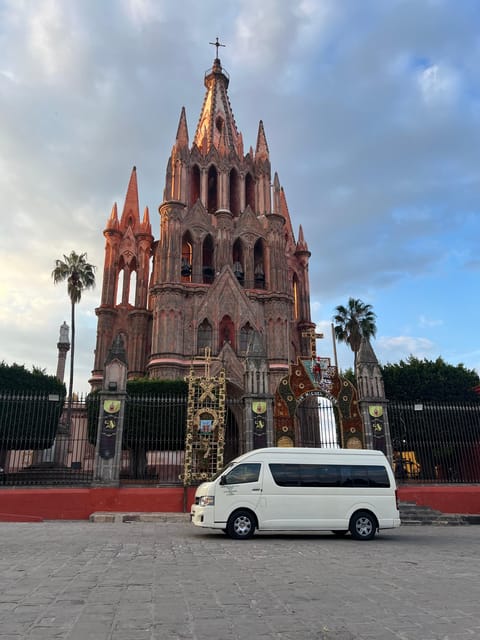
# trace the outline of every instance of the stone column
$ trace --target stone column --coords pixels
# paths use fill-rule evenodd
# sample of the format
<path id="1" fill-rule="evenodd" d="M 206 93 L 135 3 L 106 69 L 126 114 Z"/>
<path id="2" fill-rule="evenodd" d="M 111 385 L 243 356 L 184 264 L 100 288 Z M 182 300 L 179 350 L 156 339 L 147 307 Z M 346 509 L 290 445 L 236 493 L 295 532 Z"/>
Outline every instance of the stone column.
<path id="1" fill-rule="evenodd" d="M 58 353 L 57 368 L 56 377 L 60 382 L 64 382 L 65 367 L 66 361 L 66 355 L 70 348 L 69 335 L 69 327 L 65 321 L 60 327 L 60 331 L 59 340 L 57 344 Z"/>
<path id="2" fill-rule="evenodd" d="M 359 406 L 365 430 L 365 445 L 367 449 L 375 449 L 383 451 L 387 458 L 392 462 L 392 446 L 388 418 L 387 406 L 388 402 L 385 396 L 382 374 L 372 347 L 368 339 L 363 337 L 357 357 L 356 377 Z"/>
<path id="3" fill-rule="evenodd" d="M 126 394 L 127 366 L 125 348 L 120 334 L 114 341 L 106 360 L 105 365 L 104 385 L 100 395 L 100 403 L 95 460 L 94 484 L 102 486 L 118 486 L 121 462 L 123 429 Z"/>
<path id="4" fill-rule="evenodd" d="M 65 413 L 63 413 L 57 429 L 54 446 L 48 449 L 34 451 L 33 462 L 35 464 L 54 461 L 58 466 L 63 466 L 67 458 L 68 449 L 70 437 L 70 430 L 64 421 Z M 57 344 L 58 354 L 56 377 L 60 382 L 64 382 L 66 359 L 67 354 L 70 348 L 69 335 L 69 327 L 65 321 L 60 327 L 59 339 Z"/>
<path id="5" fill-rule="evenodd" d="M 269 394 L 268 373 L 268 365 L 266 357 L 265 345 L 259 333 L 255 331 L 248 346 L 245 364 L 244 384 L 245 390 L 244 400 L 245 414 L 245 451 L 257 448 L 272 446 L 273 436 L 273 397 Z"/>

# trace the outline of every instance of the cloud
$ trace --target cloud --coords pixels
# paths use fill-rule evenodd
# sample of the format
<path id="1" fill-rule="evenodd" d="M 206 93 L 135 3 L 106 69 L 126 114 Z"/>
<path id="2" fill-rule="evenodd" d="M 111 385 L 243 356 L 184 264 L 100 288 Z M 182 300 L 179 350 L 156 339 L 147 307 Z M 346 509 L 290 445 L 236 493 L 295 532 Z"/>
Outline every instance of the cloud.
<path id="1" fill-rule="evenodd" d="M 43 2 L 6 0 L 0 5 L 0 42 L 3 54 L 0 73 L 0 187 L 3 211 L 0 244 L 3 260 L 0 323 L 8 357 L 55 370 L 58 327 L 68 315 L 67 295 L 54 288 L 49 277 L 55 258 L 72 250 L 85 251 L 102 274 L 104 240 L 101 234 L 115 200 L 121 210 L 132 165 L 137 165 L 141 209 L 148 205 L 156 238 L 159 234 L 158 206 L 162 200 L 166 163 L 173 143 L 181 107 L 186 106 L 191 139 L 204 98 L 203 75 L 216 51 L 208 45 L 218 36 L 227 46 L 219 52 L 231 78 L 228 95 L 246 148 L 255 144 L 259 119 L 264 121 L 273 168 L 285 189 L 295 230 L 301 223 L 312 255 L 309 266 L 313 318 L 327 335 L 334 306 L 352 296 L 375 302 L 388 293 L 396 302 L 379 321 L 392 336 L 405 334 L 403 327 L 423 325 L 432 341 L 409 337 L 379 339 L 374 346 L 384 360 L 437 352 L 464 354 L 477 338 L 473 328 L 459 336 L 441 329 L 452 325 L 453 310 L 471 304 L 472 279 L 463 284 L 477 273 L 480 235 L 478 160 L 480 144 L 478 2 L 347 1 L 317 0 L 224 3 L 219 13 L 218 2 L 189 0 L 179 4 L 156 0 L 47 0 Z M 80 304 L 78 361 L 86 379 L 92 366 L 96 318 L 86 316 L 98 305 L 100 287 Z M 429 302 L 434 287 L 445 287 L 446 273 L 451 274 L 451 295 L 456 301 L 442 312 L 443 326 L 433 322 L 439 315 Z M 408 305 L 414 289 L 422 305 Z M 338 347 L 346 363 L 352 354 Z M 327 338 L 317 346 L 327 349 Z"/>
<path id="2" fill-rule="evenodd" d="M 376 351 L 378 359 L 384 364 L 398 361 L 401 359 L 405 359 L 412 355 L 420 359 L 429 358 L 433 356 L 437 347 L 432 341 L 426 338 L 407 336 L 398 336 L 394 337 L 380 336 L 376 342 L 374 347 Z"/>
<path id="3" fill-rule="evenodd" d="M 419 326 L 422 328 L 427 328 L 436 327 L 440 326 L 444 324 L 443 320 L 439 319 L 432 319 L 428 318 L 424 315 L 420 315 L 419 318 Z"/>
<path id="4" fill-rule="evenodd" d="M 449 69 L 436 64 L 434 64 L 419 72 L 418 80 L 423 99 L 427 105 L 447 105 L 454 101 L 458 95 L 459 87 L 459 80 L 458 76 L 453 69 Z"/>

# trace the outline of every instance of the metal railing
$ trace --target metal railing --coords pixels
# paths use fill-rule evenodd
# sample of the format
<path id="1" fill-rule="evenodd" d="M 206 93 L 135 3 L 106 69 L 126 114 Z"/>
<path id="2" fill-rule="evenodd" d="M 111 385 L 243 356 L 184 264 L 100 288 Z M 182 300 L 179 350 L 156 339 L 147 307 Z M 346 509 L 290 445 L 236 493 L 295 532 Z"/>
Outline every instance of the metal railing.
<path id="1" fill-rule="evenodd" d="M 88 485 L 93 481 L 96 436 L 99 411 L 99 398 L 92 396 L 74 401 L 71 424 L 65 425 L 66 413 L 63 397 L 41 394 L 2 394 L 0 398 L 0 486 L 69 486 Z M 388 415 L 394 453 L 394 466 L 399 483 L 480 483 L 480 403 L 436 402 L 389 402 Z M 120 477 L 121 484 L 173 485 L 182 484 L 179 477 L 183 469 L 187 398 L 179 395 L 127 397 Z M 317 398 L 302 405 L 298 418 L 303 426 L 299 440 L 303 446 L 339 447 L 335 414 L 329 403 L 325 407 Z M 225 462 L 244 452 L 246 445 L 240 427 L 244 410 L 242 399 L 227 398 Z"/>
<path id="2" fill-rule="evenodd" d="M 388 415 L 394 455 L 394 468 L 398 482 L 441 483 L 480 483 L 480 402 L 448 402 L 390 402 L 388 406 Z"/>
<path id="3" fill-rule="evenodd" d="M 74 400 L 70 425 L 66 424 L 66 408 L 64 404 L 64 398 L 57 395 L 23 393 L 1 393 L 0 398 L 0 485 L 9 486 L 41 485 L 48 486 L 90 484 L 93 476 L 94 456 L 95 448 L 88 440 L 86 433 L 86 413 L 84 400 Z"/>

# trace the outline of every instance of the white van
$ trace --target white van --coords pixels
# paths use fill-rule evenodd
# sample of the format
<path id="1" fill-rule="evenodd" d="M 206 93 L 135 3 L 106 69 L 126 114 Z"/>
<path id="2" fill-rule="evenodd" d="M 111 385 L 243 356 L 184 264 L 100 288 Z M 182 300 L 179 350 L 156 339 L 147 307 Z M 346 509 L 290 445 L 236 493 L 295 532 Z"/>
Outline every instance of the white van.
<path id="1" fill-rule="evenodd" d="M 298 448 L 265 448 L 250 451 L 233 460 L 209 482 L 202 483 L 196 490 L 194 503 L 191 508 L 191 521 L 197 526 L 222 530 L 231 537 L 237 539 L 249 539 L 256 531 L 276 530 L 331 531 L 337 535 L 350 534 L 358 540 L 371 540 L 378 530 L 400 526 L 395 479 L 390 465 L 382 452 L 369 450 Z"/>

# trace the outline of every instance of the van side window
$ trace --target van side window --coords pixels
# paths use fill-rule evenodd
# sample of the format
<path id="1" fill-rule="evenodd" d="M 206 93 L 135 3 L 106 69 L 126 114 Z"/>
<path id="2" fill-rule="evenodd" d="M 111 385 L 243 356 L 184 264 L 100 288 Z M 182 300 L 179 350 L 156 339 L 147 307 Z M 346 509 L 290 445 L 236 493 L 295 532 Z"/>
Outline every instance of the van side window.
<path id="1" fill-rule="evenodd" d="M 386 469 L 382 466 L 364 465 L 342 465 L 342 477 L 341 486 L 348 487 L 365 487 L 386 488 L 391 487 Z"/>
<path id="2" fill-rule="evenodd" d="M 277 486 L 292 487 L 365 487 L 386 488 L 391 487 L 386 469 L 382 466 L 366 465 L 302 464 L 293 464 L 273 463 L 268 465 L 273 478 Z"/>
<path id="3" fill-rule="evenodd" d="M 382 466 L 367 466 L 367 470 L 369 479 L 370 486 L 373 487 L 387 488 L 390 487 L 390 483 L 386 469 Z"/>
<path id="4" fill-rule="evenodd" d="M 276 484 L 280 486 L 300 486 L 300 469 L 301 465 L 295 464 L 272 464 L 274 463 L 268 465 Z"/>
<path id="5" fill-rule="evenodd" d="M 225 484 L 236 484 L 254 482 L 258 482 L 261 465 L 260 463 L 243 463 L 245 464 L 240 464 L 233 468 L 229 473 L 224 476 L 225 480 Z"/>
<path id="6" fill-rule="evenodd" d="M 340 481 L 339 466 L 335 465 L 293 464 L 279 464 L 271 463 L 269 467 L 276 485 L 283 486 L 321 487 L 326 486 L 339 486 Z"/>

